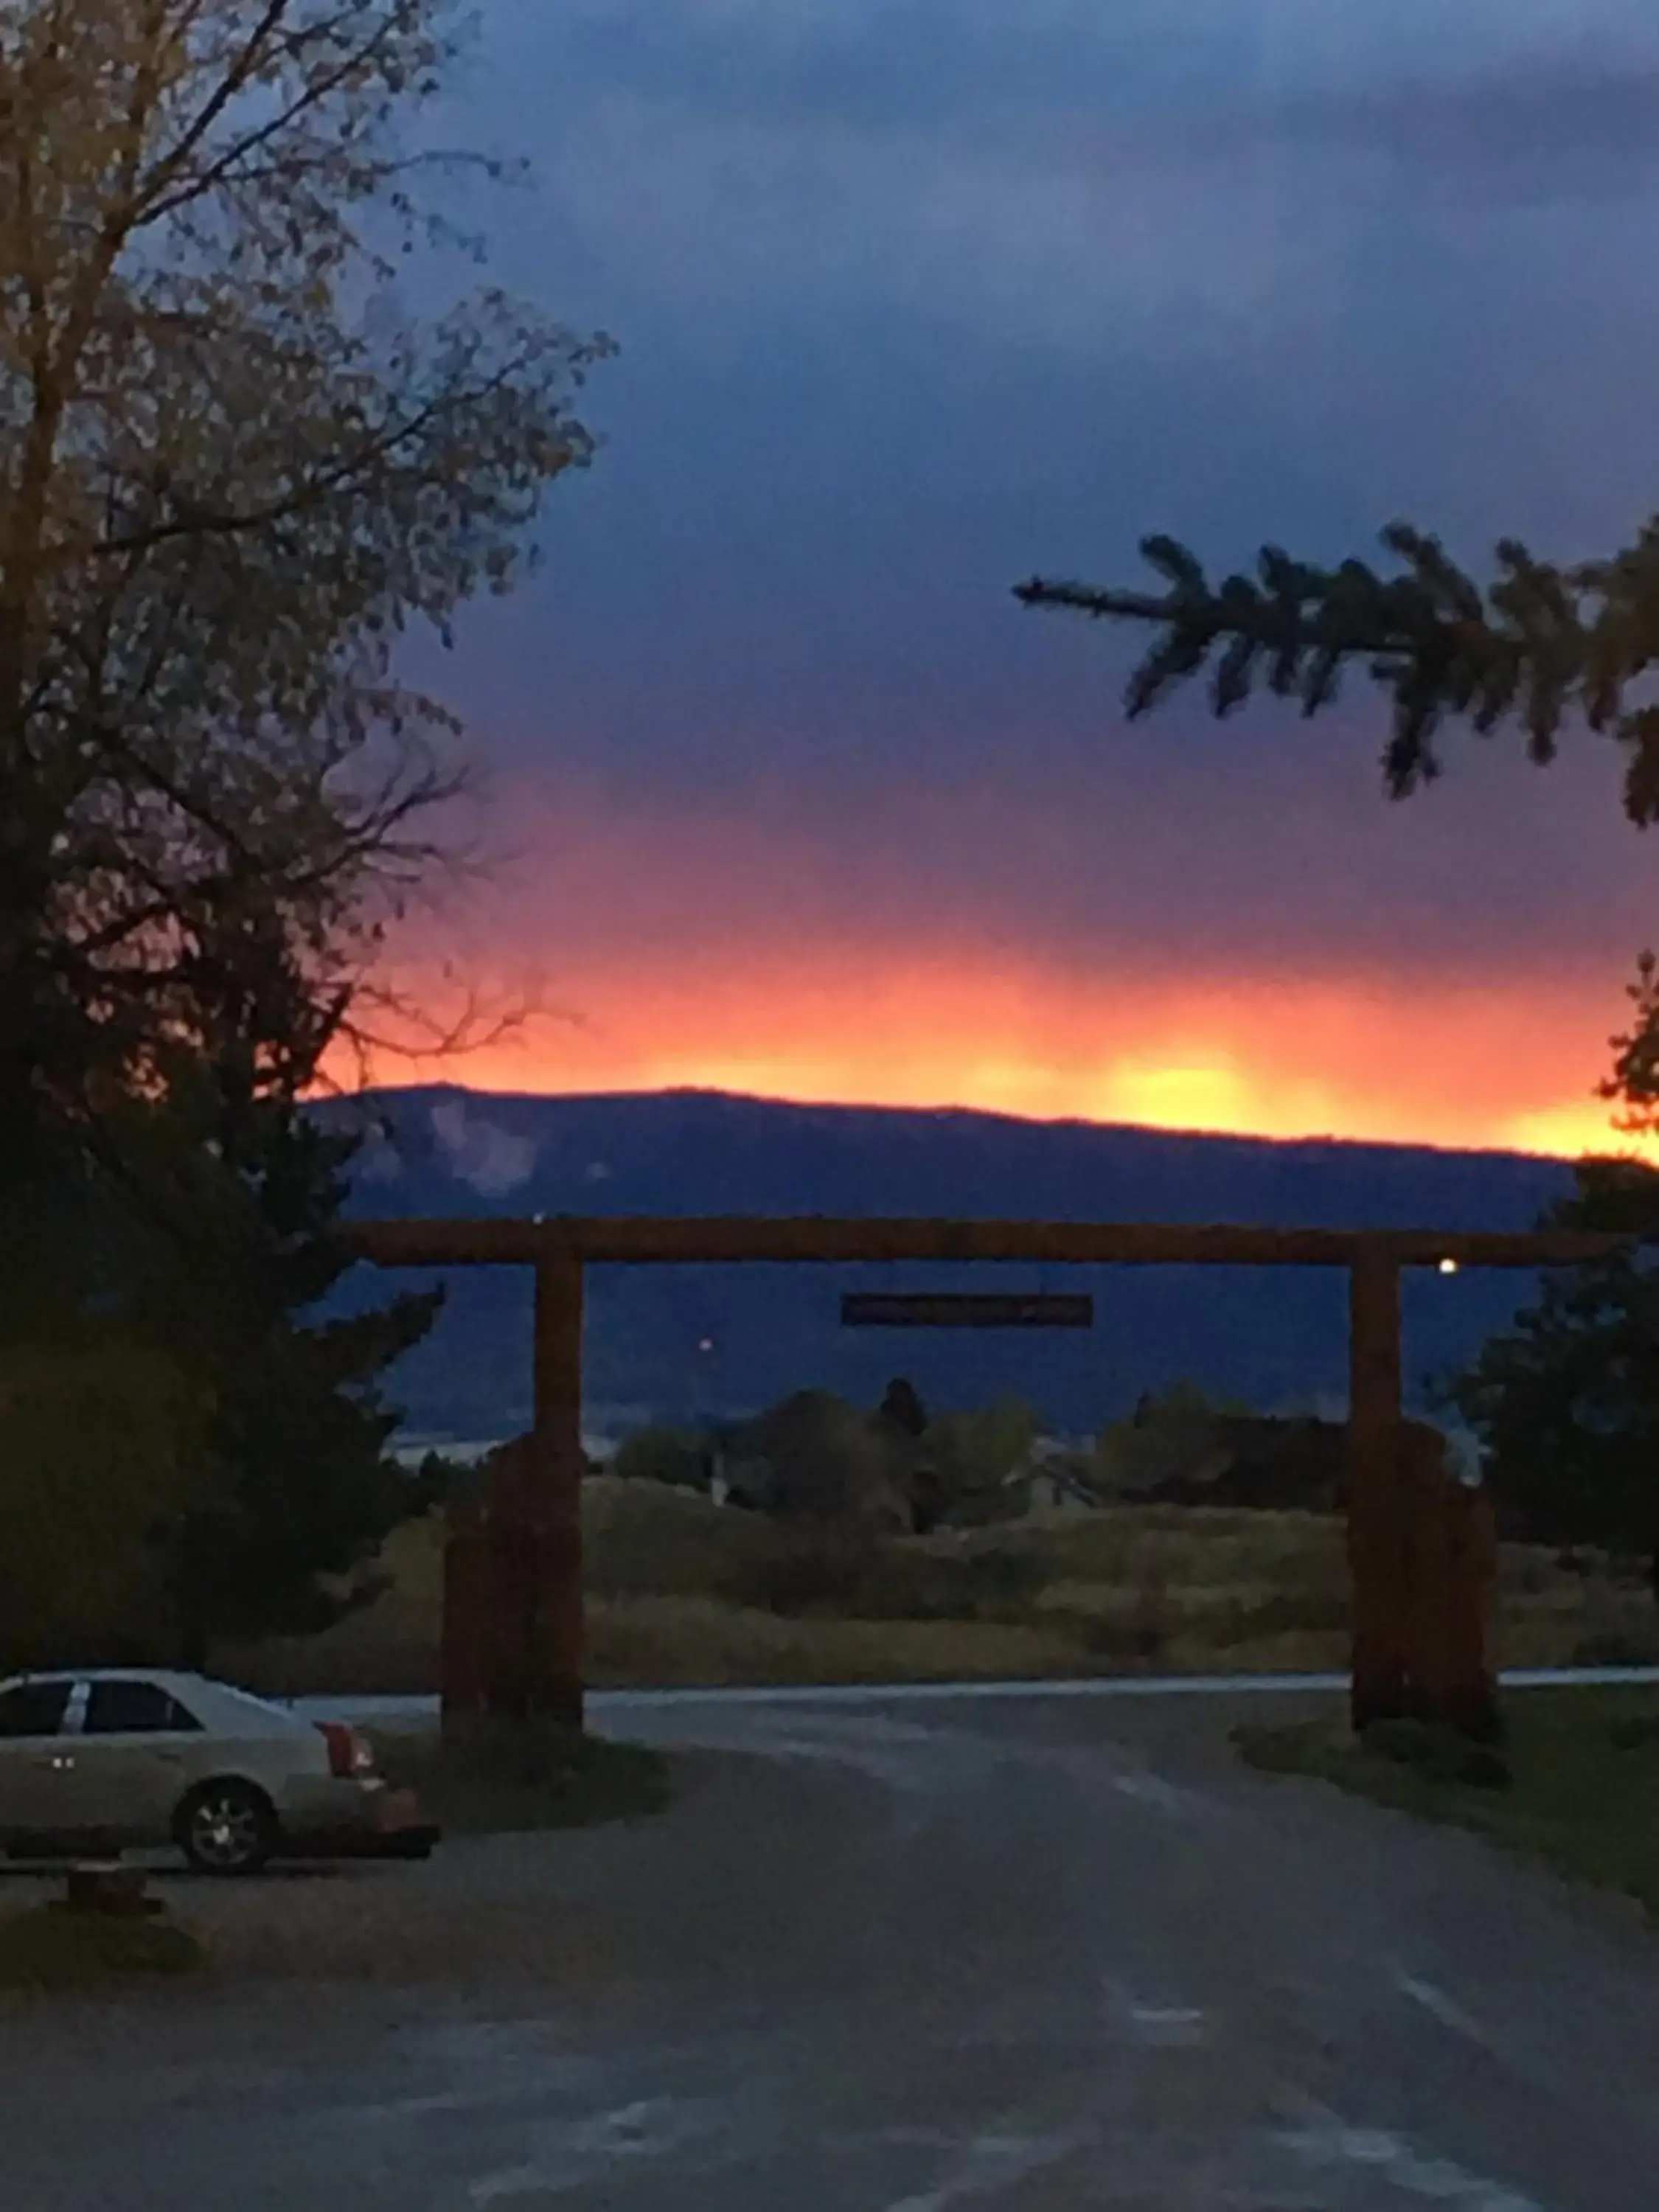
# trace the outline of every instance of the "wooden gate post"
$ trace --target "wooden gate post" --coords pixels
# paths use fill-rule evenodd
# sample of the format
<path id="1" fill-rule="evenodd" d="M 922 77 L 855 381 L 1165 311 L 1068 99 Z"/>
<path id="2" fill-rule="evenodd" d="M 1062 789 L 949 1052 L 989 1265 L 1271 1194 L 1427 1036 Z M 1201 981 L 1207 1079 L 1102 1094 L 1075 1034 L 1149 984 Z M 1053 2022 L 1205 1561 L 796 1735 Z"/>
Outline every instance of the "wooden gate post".
<path id="1" fill-rule="evenodd" d="M 583 1654 L 582 1484 L 586 1463 L 581 1436 L 582 1395 L 583 1267 L 568 1241 L 550 1232 L 535 1267 L 534 1369 L 534 1438 L 538 1466 L 536 1523 L 544 1538 L 540 1566 L 541 1599 L 533 1668 L 533 1701 L 540 1711 L 577 1730 L 583 1723 Z"/>
<path id="2" fill-rule="evenodd" d="M 1352 1723 L 1358 1731 L 1377 1719 L 1401 1717 L 1407 1710 L 1410 1515 L 1405 1509 L 1397 1466 L 1401 1425 L 1401 1310 L 1399 1264 L 1386 1243 L 1361 1239 L 1351 1268 L 1350 1404 L 1347 1437 L 1350 1557 L 1352 1577 L 1352 1650 L 1350 1704 Z"/>

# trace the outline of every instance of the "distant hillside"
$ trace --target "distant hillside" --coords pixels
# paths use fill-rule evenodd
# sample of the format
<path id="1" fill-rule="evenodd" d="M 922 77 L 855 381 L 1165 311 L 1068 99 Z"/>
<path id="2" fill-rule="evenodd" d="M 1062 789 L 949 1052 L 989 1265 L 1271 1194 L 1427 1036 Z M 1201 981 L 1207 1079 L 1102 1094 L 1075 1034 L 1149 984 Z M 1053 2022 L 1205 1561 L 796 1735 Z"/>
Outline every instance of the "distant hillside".
<path id="1" fill-rule="evenodd" d="M 950 1111 L 802 1106 L 702 1091 L 549 1098 L 434 1087 L 380 1093 L 372 1104 L 383 1126 L 361 1157 L 353 1206 L 359 1214 L 584 1213 L 863 1213 L 1501 1230 L 1526 1228 L 1571 1182 L 1566 1164 L 1524 1156 L 1321 1141 L 1277 1142 Z M 590 1287 L 586 1389 L 590 1401 L 690 1413 L 748 1410 L 808 1382 L 873 1402 L 890 1375 L 907 1372 L 931 1402 L 968 1405 L 1006 1389 L 1031 1397 L 1056 1426 L 1086 1431 L 1181 1375 L 1259 1407 L 1339 1407 L 1346 1386 L 1346 1298 L 1338 1277 L 1309 1270 L 750 1267 L 594 1270 Z M 527 1414 L 529 1284 L 514 1270 L 456 1271 L 441 1326 L 398 1373 L 411 1429 L 482 1437 L 519 1426 Z M 967 1334 L 841 1329 L 838 1300 L 843 1288 L 1086 1288 L 1097 1300 L 1093 1332 Z M 1532 1279 L 1495 1273 L 1410 1279 L 1406 1297 L 1406 1370 L 1414 1401 L 1423 1375 L 1462 1358 L 1531 1293 Z"/>

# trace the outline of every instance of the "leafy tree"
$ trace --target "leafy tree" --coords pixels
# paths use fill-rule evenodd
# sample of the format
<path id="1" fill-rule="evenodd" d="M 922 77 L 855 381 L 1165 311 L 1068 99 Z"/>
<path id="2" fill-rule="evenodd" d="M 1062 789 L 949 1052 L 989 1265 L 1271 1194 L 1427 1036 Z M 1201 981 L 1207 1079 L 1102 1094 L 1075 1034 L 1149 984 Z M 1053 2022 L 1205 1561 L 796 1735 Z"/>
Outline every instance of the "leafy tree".
<path id="1" fill-rule="evenodd" d="M 769 1509 L 785 1518 L 879 1522 L 908 1521 L 906 1443 L 878 1417 L 830 1392 L 808 1389 L 793 1393 L 745 1425 L 732 1440 L 734 1456 L 763 1462 L 769 1470 L 766 1502 Z"/>
<path id="2" fill-rule="evenodd" d="M 921 1455 L 937 1476 L 943 1519 L 960 1523 L 997 1518 L 1017 1509 L 1018 1502 L 1008 1492 L 1007 1480 L 1026 1457 L 1042 1427 L 1041 1414 L 1024 1400 L 1011 1393 L 979 1409 L 947 1411 L 931 1420 L 918 1446 Z"/>
<path id="3" fill-rule="evenodd" d="M 1097 1436 L 1093 1455 L 1094 1469 L 1105 1488 L 1131 1492 L 1196 1472 L 1215 1449 L 1217 1421 L 1226 1417 L 1244 1415 L 1250 1410 L 1237 1401 L 1212 1399 L 1196 1382 L 1183 1377 L 1159 1395 L 1144 1394 L 1131 1419 L 1106 1425 Z"/>
<path id="4" fill-rule="evenodd" d="M 646 1480 L 666 1483 L 672 1486 L 707 1492 L 710 1486 L 711 1451 L 707 1440 L 695 1431 L 667 1424 L 650 1424 L 635 1430 L 624 1437 L 611 1462 L 611 1473 L 623 1480 Z"/>
<path id="5" fill-rule="evenodd" d="M 473 292 L 434 323 L 406 312 L 396 281 L 404 253 L 459 236 L 423 204 L 422 178 L 452 182 L 459 158 L 411 153 L 407 125 L 438 93 L 459 45 L 452 0 L 15 0 L 0 15 L 0 1354 L 24 1369 L 95 1318 L 112 1374 L 176 1369 L 208 1408 L 200 1450 L 135 1454 L 155 1475 L 154 1544 L 184 1639 L 319 1621 L 412 1493 L 383 1452 L 391 1421 L 376 1378 L 430 1319 L 430 1303 L 404 1298 L 347 1322 L 315 1315 L 343 1262 L 334 1233 L 350 1140 L 312 1129 L 297 1108 L 340 1054 L 409 1021 L 381 964 L 387 934 L 452 845 L 441 811 L 470 787 L 456 718 L 394 676 L 394 649 L 416 617 L 445 638 L 463 600 L 510 588 L 535 550 L 526 537 L 546 486 L 593 449 L 571 407 L 605 339 L 579 340 L 494 289 Z M 104 1535 L 137 1574 L 119 1514 Z"/>
<path id="6" fill-rule="evenodd" d="M 21 1195 L 98 1139 L 107 1091 L 153 1085 L 156 1053 L 203 1031 L 202 988 L 239 969 L 248 941 L 280 937 L 326 1042 L 375 1025 L 384 933 L 422 884 L 436 847 L 429 817 L 466 785 L 453 715 L 393 677 L 393 648 L 417 616 L 447 636 L 454 609 L 477 590 L 507 590 L 523 567 L 522 538 L 547 484 L 592 448 L 569 403 L 606 340 L 579 341 L 496 290 L 479 290 L 430 325 L 404 310 L 396 277 L 417 239 L 458 236 L 422 206 L 422 178 L 453 178 L 458 159 L 410 152 L 406 125 L 438 93 L 459 47 L 452 0 L 15 0 L 0 20 L 0 1196 L 45 1237 L 52 1224 Z M 316 1039 L 305 1038 L 296 1071 L 268 1066 L 274 1085 L 314 1068 Z"/>

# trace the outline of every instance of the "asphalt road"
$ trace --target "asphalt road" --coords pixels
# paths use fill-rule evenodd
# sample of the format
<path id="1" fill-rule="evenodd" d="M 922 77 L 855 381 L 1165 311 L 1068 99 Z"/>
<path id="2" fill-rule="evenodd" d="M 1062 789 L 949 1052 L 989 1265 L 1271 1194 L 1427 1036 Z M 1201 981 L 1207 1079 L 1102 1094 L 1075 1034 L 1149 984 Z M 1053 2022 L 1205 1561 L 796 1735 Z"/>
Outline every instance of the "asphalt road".
<path id="1" fill-rule="evenodd" d="M 1251 1776 L 1227 1752 L 1225 1700 L 869 1700 L 854 1705 L 635 1705 L 626 1730 L 675 1751 L 682 1789 L 670 1814 L 624 1830 L 451 1844 L 427 1867 L 355 1869 L 331 1883 L 175 1887 L 173 1902 L 222 1935 L 230 1967 L 217 1990 L 0 2014 L 0 2205 L 13 2212 L 301 2212 L 339 2203 L 360 2212 L 1653 2212 L 1659 2201 L 1659 1946 L 1625 1910 L 1446 1834 L 1310 1786 Z M 279 1954 L 249 1933 L 277 1922 L 292 1940 Z"/>

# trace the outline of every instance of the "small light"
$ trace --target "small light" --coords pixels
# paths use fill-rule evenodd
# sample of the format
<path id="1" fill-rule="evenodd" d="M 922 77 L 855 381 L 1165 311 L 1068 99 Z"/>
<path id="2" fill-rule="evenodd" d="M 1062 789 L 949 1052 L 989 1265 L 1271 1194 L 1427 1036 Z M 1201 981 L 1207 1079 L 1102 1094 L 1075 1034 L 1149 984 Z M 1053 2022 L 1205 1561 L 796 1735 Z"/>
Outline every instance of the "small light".
<path id="1" fill-rule="evenodd" d="M 1452 1257 L 1444 1257 L 1438 1264 L 1438 1272 L 1443 1275 L 1451 1275 L 1458 1273 L 1458 1262 Z"/>
<path id="2" fill-rule="evenodd" d="M 706 1337 L 699 1340 L 698 1348 L 700 1352 L 711 1352 L 714 1348 L 713 1340 Z"/>

